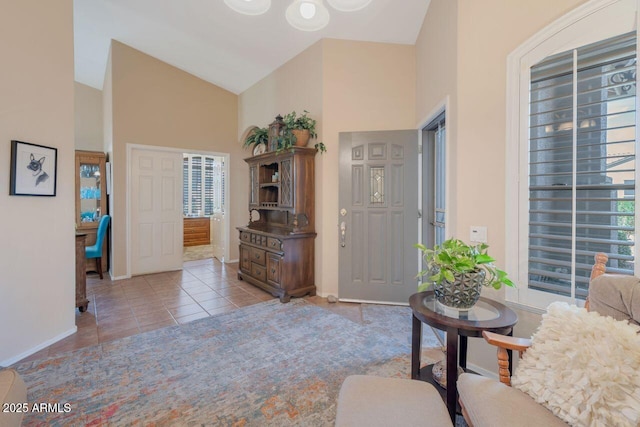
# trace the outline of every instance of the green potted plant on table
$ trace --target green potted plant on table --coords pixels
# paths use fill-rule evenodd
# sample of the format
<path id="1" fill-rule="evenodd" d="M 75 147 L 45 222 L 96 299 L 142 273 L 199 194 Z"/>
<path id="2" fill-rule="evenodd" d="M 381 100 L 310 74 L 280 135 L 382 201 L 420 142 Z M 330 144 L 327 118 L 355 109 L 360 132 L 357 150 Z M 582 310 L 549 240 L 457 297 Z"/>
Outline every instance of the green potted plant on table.
<path id="1" fill-rule="evenodd" d="M 433 285 L 435 295 L 437 300 L 444 305 L 461 310 L 468 310 L 478 301 L 482 286 L 489 286 L 499 290 L 503 285 L 514 287 L 515 285 L 507 276 L 506 272 L 495 267 L 493 258 L 487 254 L 488 245 L 484 244 L 474 245 L 469 245 L 458 239 L 450 239 L 430 249 L 421 244 L 413 245 L 421 251 L 426 265 L 425 269 L 418 273 L 418 277 L 426 275 L 426 279 L 418 289 L 422 291 Z"/>

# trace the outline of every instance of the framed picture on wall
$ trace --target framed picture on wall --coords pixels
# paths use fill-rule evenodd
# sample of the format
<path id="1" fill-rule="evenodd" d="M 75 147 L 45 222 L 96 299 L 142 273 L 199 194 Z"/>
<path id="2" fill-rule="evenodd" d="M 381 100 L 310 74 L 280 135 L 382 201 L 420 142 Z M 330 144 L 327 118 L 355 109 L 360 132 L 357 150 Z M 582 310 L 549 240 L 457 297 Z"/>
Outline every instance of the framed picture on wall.
<path id="1" fill-rule="evenodd" d="M 57 165 L 57 149 L 55 148 L 38 145 L 20 141 L 11 140 L 10 190 L 10 195 L 41 196 L 56 196 Z"/>

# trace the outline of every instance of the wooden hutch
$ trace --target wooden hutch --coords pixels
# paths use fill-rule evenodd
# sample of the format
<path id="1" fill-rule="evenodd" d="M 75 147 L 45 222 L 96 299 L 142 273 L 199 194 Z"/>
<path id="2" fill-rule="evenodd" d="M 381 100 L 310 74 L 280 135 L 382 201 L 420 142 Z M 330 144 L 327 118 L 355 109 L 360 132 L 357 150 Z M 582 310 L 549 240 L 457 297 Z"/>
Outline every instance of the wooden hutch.
<path id="1" fill-rule="evenodd" d="M 247 226 L 238 228 L 240 235 L 240 265 L 238 277 L 269 292 L 274 296 L 279 297 L 281 302 L 288 302 L 292 296 L 315 295 L 316 289 L 314 282 L 314 241 L 316 236 L 314 221 L 314 160 L 317 152 L 316 148 L 295 147 L 279 152 L 270 152 L 245 159 L 249 166 L 250 185 L 249 202 L 250 220 Z"/>
<path id="2" fill-rule="evenodd" d="M 78 233 L 86 234 L 85 246 L 94 245 L 96 241 L 98 225 L 102 215 L 107 214 L 106 173 L 106 154 L 98 152 L 75 150 L 75 166 L 76 174 L 75 183 L 76 229 Z M 108 271 L 108 236 L 104 238 L 103 248 L 102 265 L 96 265 L 97 259 L 93 258 L 86 261 L 86 272 L 94 271 L 98 272 L 100 268 L 104 272 Z"/>

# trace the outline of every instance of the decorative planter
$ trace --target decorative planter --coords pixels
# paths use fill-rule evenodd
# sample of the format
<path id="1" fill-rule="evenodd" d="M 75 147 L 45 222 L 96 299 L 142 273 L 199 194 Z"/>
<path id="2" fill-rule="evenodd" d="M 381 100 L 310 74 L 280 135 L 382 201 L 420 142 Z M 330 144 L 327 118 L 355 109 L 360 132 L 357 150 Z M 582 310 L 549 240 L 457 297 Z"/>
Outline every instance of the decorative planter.
<path id="1" fill-rule="evenodd" d="M 480 297 L 481 289 L 483 285 L 485 277 L 485 270 L 477 270 L 477 271 L 461 274 L 456 274 L 454 282 L 444 281 L 440 283 L 434 283 L 433 288 L 437 301 L 446 306 L 460 310 L 467 310 L 474 306 Z"/>
<path id="2" fill-rule="evenodd" d="M 298 147 L 304 147 L 308 144 L 310 137 L 310 131 L 307 129 L 292 129 L 291 131 L 296 138 L 294 145 Z"/>

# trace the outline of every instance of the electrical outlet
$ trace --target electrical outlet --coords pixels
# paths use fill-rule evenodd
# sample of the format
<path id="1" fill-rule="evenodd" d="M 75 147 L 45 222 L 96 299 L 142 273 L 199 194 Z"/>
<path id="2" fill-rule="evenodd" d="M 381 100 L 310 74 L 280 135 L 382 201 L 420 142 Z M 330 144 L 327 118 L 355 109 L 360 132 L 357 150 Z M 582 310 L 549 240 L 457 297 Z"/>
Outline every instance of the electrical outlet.
<path id="1" fill-rule="evenodd" d="M 485 226 L 471 226 L 470 229 L 470 240 L 471 242 L 480 243 L 487 243 L 487 227 Z"/>

